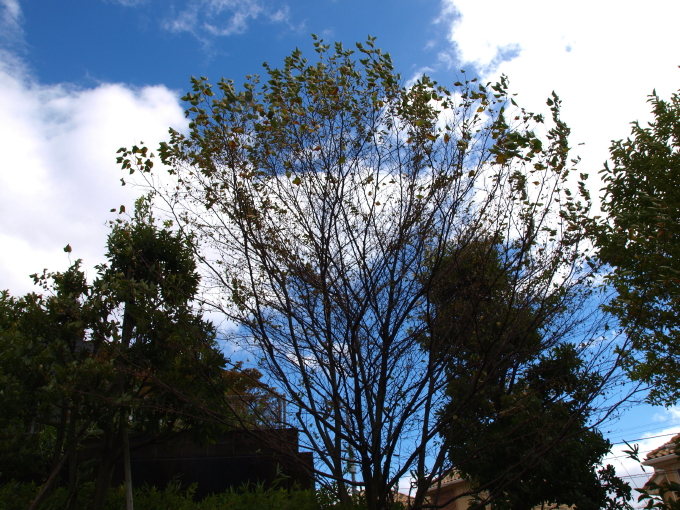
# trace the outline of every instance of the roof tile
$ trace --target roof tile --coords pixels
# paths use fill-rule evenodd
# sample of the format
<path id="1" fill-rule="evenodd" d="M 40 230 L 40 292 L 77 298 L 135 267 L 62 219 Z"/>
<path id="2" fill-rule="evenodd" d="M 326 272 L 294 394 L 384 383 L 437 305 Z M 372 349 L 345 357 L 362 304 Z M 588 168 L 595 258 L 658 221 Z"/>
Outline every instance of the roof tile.
<path id="1" fill-rule="evenodd" d="M 662 457 L 668 455 L 674 454 L 677 446 L 677 443 L 680 442 L 680 434 L 676 434 L 676 435 L 672 437 L 670 441 L 651 451 L 646 455 L 645 460 Z"/>

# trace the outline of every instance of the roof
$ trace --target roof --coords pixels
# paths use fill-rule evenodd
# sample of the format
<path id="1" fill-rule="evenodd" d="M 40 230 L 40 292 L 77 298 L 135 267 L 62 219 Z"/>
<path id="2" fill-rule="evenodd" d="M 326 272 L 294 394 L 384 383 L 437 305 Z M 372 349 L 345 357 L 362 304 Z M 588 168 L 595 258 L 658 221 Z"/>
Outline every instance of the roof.
<path id="1" fill-rule="evenodd" d="M 676 434 L 666 443 L 661 446 L 654 449 L 647 454 L 645 458 L 647 460 L 649 460 L 669 455 L 674 454 L 678 445 L 680 441 L 680 434 Z"/>
<path id="2" fill-rule="evenodd" d="M 408 495 L 404 494 L 400 492 L 393 492 L 394 502 L 399 502 L 408 505 L 412 503 L 414 498 Z"/>
<path id="3" fill-rule="evenodd" d="M 443 487 L 444 487 L 465 481 L 465 480 L 457 470 L 452 470 L 450 473 L 442 477 L 439 481 L 435 483 L 429 488 L 427 492 L 430 493 L 438 490 Z"/>

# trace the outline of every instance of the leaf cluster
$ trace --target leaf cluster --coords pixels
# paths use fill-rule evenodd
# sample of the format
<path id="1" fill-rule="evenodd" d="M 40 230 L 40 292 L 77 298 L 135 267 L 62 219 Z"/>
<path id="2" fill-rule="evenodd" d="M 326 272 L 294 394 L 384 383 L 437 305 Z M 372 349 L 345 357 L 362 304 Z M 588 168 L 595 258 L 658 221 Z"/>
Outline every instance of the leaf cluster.
<path id="1" fill-rule="evenodd" d="M 615 290 L 616 296 L 607 307 L 618 319 L 625 330 L 632 336 L 634 350 L 629 353 L 629 365 L 632 377 L 651 385 L 650 400 L 670 405 L 675 403 L 680 396 L 678 389 L 679 332 L 677 311 L 680 307 L 680 242 L 680 195 L 677 184 L 680 177 L 680 96 L 674 93 L 669 100 L 662 100 L 654 92 L 649 98 L 654 119 L 647 127 L 633 122 L 630 138 L 613 142 L 611 148 L 611 163 L 607 163 L 601 173 L 605 186 L 602 207 L 608 217 L 600 225 L 595 236 L 601 260 L 613 267 L 607 279 Z"/>

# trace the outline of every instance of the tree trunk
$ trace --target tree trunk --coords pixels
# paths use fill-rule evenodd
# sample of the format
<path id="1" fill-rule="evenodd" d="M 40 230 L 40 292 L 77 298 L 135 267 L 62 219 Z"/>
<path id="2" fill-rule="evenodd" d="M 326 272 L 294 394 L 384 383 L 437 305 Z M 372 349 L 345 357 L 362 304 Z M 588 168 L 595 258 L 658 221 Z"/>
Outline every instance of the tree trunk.
<path id="1" fill-rule="evenodd" d="M 106 460 L 102 459 L 99 469 L 94 492 L 92 506 L 92 510 L 103 510 L 108 493 L 115 463 L 115 461 Z"/>
<path id="2" fill-rule="evenodd" d="M 70 412 L 68 407 L 64 406 L 61 410 L 61 414 L 59 424 L 56 428 L 57 432 L 50 470 L 50 479 L 55 470 L 58 475 L 63 466 L 65 457 L 62 453 L 66 436 L 66 430 Z M 44 485 L 45 494 L 41 496 L 41 499 L 50 495 L 53 490 L 53 486 L 52 482 L 48 483 Z"/>
<path id="3" fill-rule="evenodd" d="M 131 473 L 129 444 L 129 440 L 127 426 L 127 420 L 128 414 L 127 409 L 121 411 L 121 430 L 123 446 L 125 484 L 125 492 L 126 510 L 133 510 L 133 502 Z M 121 343 L 125 350 L 129 349 L 131 343 L 133 331 L 136 323 L 134 316 L 130 312 L 131 303 L 126 301 L 124 314 Z M 125 393 L 125 380 L 122 372 L 119 371 L 118 378 L 119 387 L 122 397 Z M 131 275 L 131 268 L 128 268 L 128 279 Z"/>
<path id="4" fill-rule="evenodd" d="M 48 496 L 52 486 L 69 456 L 68 452 L 61 455 L 61 456 L 53 467 L 50 475 L 33 502 L 29 508 L 29 510 L 36 510 L 44 498 Z M 92 422 L 88 420 L 83 426 L 77 435 L 74 437 L 73 444 L 78 444 L 86 434 L 88 429 Z"/>
<path id="5" fill-rule="evenodd" d="M 64 406 L 61 410 L 61 414 L 59 426 L 57 428 L 57 436 L 55 442 L 55 447 L 51 465 L 51 471 L 53 471 L 60 461 L 62 457 L 62 450 L 66 432 L 67 424 L 69 413 L 68 407 Z"/>
<path id="6" fill-rule="evenodd" d="M 29 510 L 33 510 L 37 509 L 41 502 L 47 495 L 53 483 L 56 479 L 59 473 L 67 458 L 67 454 L 61 456 L 61 458 L 53 469 L 52 472 L 40 491 L 33 502 L 29 508 Z"/>
<path id="7" fill-rule="evenodd" d="M 105 432 L 103 440 L 102 451 L 93 498 L 92 510 L 103 510 L 106 501 L 117 456 L 115 446 L 117 442 L 117 433 Z"/>
<path id="8" fill-rule="evenodd" d="M 123 437 L 124 468 L 125 476 L 125 492 L 126 510 L 133 510 L 133 501 L 132 482 L 131 471 L 130 452 L 128 432 L 125 418 L 127 413 L 123 413 L 122 433 Z"/>
<path id="9" fill-rule="evenodd" d="M 70 414 L 70 418 L 67 435 L 67 448 L 69 467 L 69 471 L 68 484 L 71 495 L 67 508 L 72 509 L 76 508 L 77 502 L 77 447 L 78 441 L 76 429 L 79 415 L 78 411 L 79 399 L 77 395 L 73 398 L 73 408 Z"/>

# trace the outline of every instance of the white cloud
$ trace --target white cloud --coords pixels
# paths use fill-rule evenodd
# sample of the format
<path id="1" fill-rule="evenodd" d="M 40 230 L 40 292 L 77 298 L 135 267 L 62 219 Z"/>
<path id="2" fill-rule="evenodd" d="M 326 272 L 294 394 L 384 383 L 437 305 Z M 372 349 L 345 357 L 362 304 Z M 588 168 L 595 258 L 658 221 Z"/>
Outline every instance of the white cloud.
<path id="1" fill-rule="evenodd" d="M 509 76 L 512 90 L 519 93 L 518 102 L 529 109 L 542 112 L 545 100 L 554 88 L 563 101 L 563 117 L 572 128 L 572 146 L 585 142 L 577 151 L 583 158 L 580 169 L 595 175 L 607 157 L 610 140 L 628 137 L 631 120 L 646 121 L 650 119 L 647 97 L 655 88 L 663 98 L 680 88 L 680 47 L 677 43 L 676 26 L 680 13 L 680 4 L 663 0 L 651 0 L 643 4 L 639 2 L 604 0 L 599 1 L 575 0 L 569 3 L 534 0 L 500 1 L 444 0 L 439 22 L 448 24 L 451 51 L 440 56 L 445 63 L 453 52 L 464 65 L 473 65 L 488 79 L 493 79 L 504 73 Z"/>
<path id="2" fill-rule="evenodd" d="M 655 413 L 652 419 L 655 422 L 680 421 L 680 409 L 676 406 L 671 407 L 663 409 L 663 412 Z"/>
<path id="3" fill-rule="evenodd" d="M 10 24 L 18 25 L 21 15 L 21 11 L 18 0 L 0 0 L 0 5 L 2 8 L 2 13 L 3 23 L 6 25 L 12 25 Z"/>
<path id="4" fill-rule="evenodd" d="M 112 3 L 117 3 L 122 5 L 126 7 L 134 7 L 148 2 L 148 0 L 104 0 L 105 2 Z"/>
<path id="5" fill-rule="evenodd" d="M 290 10 L 288 6 L 284 6 L 284 7 L 272 12 L 269 16 L 270 21 L 275 22 L 288 22 L 290 15 Z"/>
<path id="6" fill-rule="evenodd" d="M 12 45 L 23 42 L 23 31 L 21 25 L 22 14 L 18 0 L 0 0 L 0 42 Z"/>
<path id="7" fill-rule="evenodd" d="M 124 175 L 115 162 L 117 148 L 143 142 L 153 148 L 166 137 L 169 125 L 181 128 L 187 124 L 177 94 L 162 86 L 137 89 L 120 84 L 102 84 L 92 89 L 79 89 L 66 84 L 47 86 L 37 83 L 18 59 L 10 53 L 0 53 L 0 109 L 3 113 L 3 121 L 0 125 L 0 241 L 0 289 L 9 289 L 15 296 L 34 289 L 28 275 L 43 269 L 64 270 L 69 260 L 62 248 L 68 243 L 73 247 L 72 259 L 82 258 L 87 268 L 103 261 L 107 231 L 106 220 L 112 218 L 109 209 L 124 204 L 130 209 L 133 201 L 141 192 L 129 186 L 121 187 L 120 180 Z"/>
<path id="8" fill-rule="evenodd" d="M 213 36 L 228 36 L 245 32 L 248 28 L 249 22 L 263 16 L 271 22 L 288 22 L 289 16 L 289 10 L 287 6 L 277 9 L 270 8 L 265 2 L 258 0 L 190 0 L 184 9 L 180 10 L 178 14 L 166 20 L 163 27 L 174 32 L 190 32 L 200 39 L 204 38 L 205 34 Z"/>

